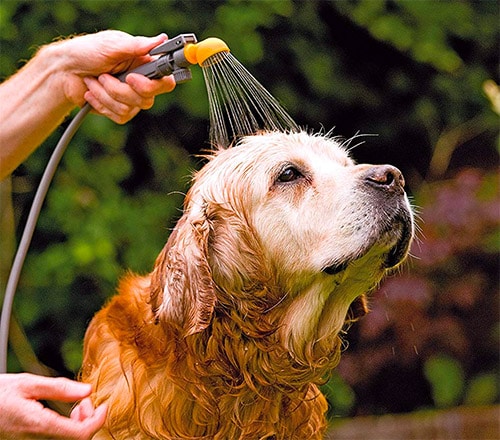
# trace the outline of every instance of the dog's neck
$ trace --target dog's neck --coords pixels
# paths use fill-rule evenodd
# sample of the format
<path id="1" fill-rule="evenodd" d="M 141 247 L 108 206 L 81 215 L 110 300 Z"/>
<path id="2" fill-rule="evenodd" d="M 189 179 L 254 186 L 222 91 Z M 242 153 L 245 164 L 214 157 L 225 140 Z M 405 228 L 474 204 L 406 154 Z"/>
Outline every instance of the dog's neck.
<path id="1" fill-rule="evenodd" d="M 279 393 L 306 393 L 310 384 L 322 382 L 328 374 L 338 363 L 340 356 L 341 341 L 338 335 L 333 338 L 327 349 L 324 344 L 316 346 L 312 343 L 306 349 L 309 353 L 309 363 L 295 358 L 279 341 L 278 328 L 274 322 L 272 314 L 256 316 L 241 316 L 233 311 L 229 315 L 220 309 L 214 314 L 211 324 L 202 332 L 182 338 L 175 337 L 177 362 L 181 361 L 185 365 L 179 369 L 185 372 L 191 382 L 194 377 L 203 378 L 211 384 L 221 388 L 221 393 L 227 393 L 227 389 L 246 387 L 260 394 Z"/>

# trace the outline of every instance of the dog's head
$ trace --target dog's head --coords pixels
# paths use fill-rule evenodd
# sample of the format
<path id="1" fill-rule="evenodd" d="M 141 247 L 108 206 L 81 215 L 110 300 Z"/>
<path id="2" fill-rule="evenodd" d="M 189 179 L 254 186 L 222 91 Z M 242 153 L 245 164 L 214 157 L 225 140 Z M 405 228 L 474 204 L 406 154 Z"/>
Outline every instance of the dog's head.
<path id="1" fill-rule="evenodd" d="M 252 320 L 268 316 L 284 347 L 300 359 L 304 359 L 312 344 L 326 343 L 338 334 L 346 320 L 353 319 L 366 312 L 362 295 L 375 286 L 387 271 L 399 265 L 406 256 L 413 234 L 412 213 L 403 188 L 404 180 L 399 170 L 391 166 L 356 165 L 337 140 L 305 133 L 287 134 L 274 132 L 245 137 L 235 147 L 216 152 L 210 160 L 194 177 L 193 185 L 186 198 L 184 213 L 159 257 L 152 277 L 152 305 L 158 320 L 173 323 L 185 335 L 203 331 L 217 312 Z"/>

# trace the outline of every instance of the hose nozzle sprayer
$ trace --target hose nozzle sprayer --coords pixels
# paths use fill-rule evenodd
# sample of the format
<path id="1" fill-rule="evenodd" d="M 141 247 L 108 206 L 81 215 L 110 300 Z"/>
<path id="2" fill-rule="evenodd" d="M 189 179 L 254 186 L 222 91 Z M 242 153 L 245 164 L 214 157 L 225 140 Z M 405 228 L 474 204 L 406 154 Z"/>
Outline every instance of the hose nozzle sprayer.
<path id="1" fill-rule="evenodd" d="M 189 33 L 185 33 L 166 41 L 149 52 L 151 56 L 161 55 L 157 59 L 117 76 L 120 80 L 125 81 L 126 76 L 131 73 L 139 73 L 151 79 L 157 79 L 169 75 L 173 75 L 176 83 L 182 83 L 190 80 L 192 76 L 189 67 L 196 64 L 202 66 L 214 55 L 223 52 L 229 52 L 229 49 L 225 42 L 217 38 L 208 38 L 198 43 L 195 34 Z"/>

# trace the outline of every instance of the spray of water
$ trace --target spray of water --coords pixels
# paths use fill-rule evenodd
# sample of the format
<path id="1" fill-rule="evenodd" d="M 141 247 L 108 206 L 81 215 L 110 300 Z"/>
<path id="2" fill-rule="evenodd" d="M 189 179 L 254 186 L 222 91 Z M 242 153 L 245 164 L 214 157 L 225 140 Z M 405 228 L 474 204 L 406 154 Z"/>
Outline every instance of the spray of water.
<path id="1" fill-rule="evenodd" d="M 262 130 L 291 132 L 298 131 L 299 127 L 278 102 L 245 68 L 230 52 L 220 52 L 207 59 L 201 66 L 205 79 L 209 102 L 210 122 L 210 139 L 213 146 L 226 148 L 239 136 L 250 135 Z"/>

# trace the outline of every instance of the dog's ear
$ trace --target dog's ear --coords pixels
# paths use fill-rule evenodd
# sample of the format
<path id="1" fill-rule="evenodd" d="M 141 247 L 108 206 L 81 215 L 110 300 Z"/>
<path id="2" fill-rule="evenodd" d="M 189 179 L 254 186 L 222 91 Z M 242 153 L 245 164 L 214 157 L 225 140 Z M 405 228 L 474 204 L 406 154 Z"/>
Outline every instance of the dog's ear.
<path id="1" fill-rule="evenodd" d="M 215 305 L 216 299 L 212 276 L 207 257 L 208 238 L 210 227 L 202 208 L 194 208 L 184 215 L 178 222 L 167 243 L 156 261 L 151 281 L 151 305 L 157 321 L 173 325 L 181 334 L 185 336 L 199 332 L 205 329 L 210 323 Z"/>
<path id="2" fill-rule="evenodd" d="M 357 297 L 350 305 L 347 313 L 346 320 L 347 323 L 354 322 L 358 320 L 364 316 L 369 312 L 367 298 L 365 294 L 361 294 L 363 295 Z"/>

